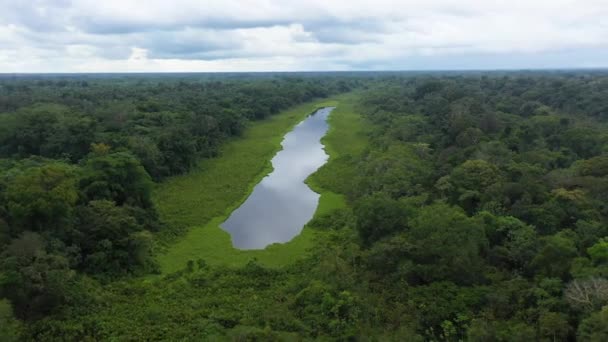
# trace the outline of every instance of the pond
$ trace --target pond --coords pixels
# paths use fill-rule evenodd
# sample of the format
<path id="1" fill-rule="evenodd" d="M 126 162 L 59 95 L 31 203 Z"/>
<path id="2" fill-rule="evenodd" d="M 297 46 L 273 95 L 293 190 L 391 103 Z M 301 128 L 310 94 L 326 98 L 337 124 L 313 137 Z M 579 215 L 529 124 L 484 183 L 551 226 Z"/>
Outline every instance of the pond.
<path id="1" fill-rule="evenodd" d="M 271 244 L 288 242 L 300 233 L 303 227 L 312 217 L 318 205 L 319 195 L 310 189 L 304 182 L 309 175 L 313 173 L 327 161 L 328 157 L 320 141 L 328 129 L 327 118 L 334 107 L 327 107 L 318 110 L 299 123 L 292 131 L 286 134 L 282 143 L 282 150 L 277 153 L 271 161 L 274 170 L 257 184 L 251 194 L 241 206 L 233 212 L 230 216 L 220 227 L 230 233 L 234 247 L 240 249 L 262 249 Z"/>

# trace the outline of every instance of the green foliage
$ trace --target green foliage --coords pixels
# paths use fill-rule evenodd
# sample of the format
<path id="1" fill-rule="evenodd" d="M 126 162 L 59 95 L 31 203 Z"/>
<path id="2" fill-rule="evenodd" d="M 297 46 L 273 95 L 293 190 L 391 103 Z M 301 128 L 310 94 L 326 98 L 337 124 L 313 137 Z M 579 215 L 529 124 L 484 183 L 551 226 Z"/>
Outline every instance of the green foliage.
<path id="1" fill-rule="evenodd" d="M 591 247 L 587 249 L 587 252 L 591 258 L 592 261 L 596 264 L 608 264 L 608 238 L 602 238 L 595 244 Z"/>
<path id="2" fill-rule="evenodd" d="M 576 256 L 577 252 L 574 242 L 566 233 L 561 232 L 557 234 L 543 238 L 543 245 L 532 261 L 531 266 L 537 270 L 537 272 L 546 277 L 559 277 L 563 279 L 567 278 L 569 274 L 571 260 Z"/>
<path id="3" fill-rule="evenodd" d="M 2 254 L 2 261 L 0 265 L 0 275 L 2 275 L 0 285 L 0 295 L 10 299 L 13 304 L 18 317 L 30 320 L 39 318 L 52 312 L 65 303 L 69 294 L 68 289 L 75 276 L 74 271 L 69 268 L 68 260 L 63 256 L 46 253 L 44 242 L 41 236 L 35 233 L 26 232 L 21 237 L 14 239 Z"/>
<path id="4" fill-rule="evenodd" d="M 482 212 L 478 215 L 484 222 L 486 235 L 488 238 L 491 249 L 489 255 L 490 261 L 498 266 L 520 271 L 524 271 L 532 260 L 535 255 L 538 248 L 538 239 L 536 230 L 531 226 L 514 217 L 508 216 L 496 216 L 486 212 Z"/>
<path id="5" fill-rule="evenodd" d="M 333 336 L 341 338 L 351 338 L 355 336 L 357 319 L 359 314 L 359 310 L 357 306 L 357 301 L 352 294 L 347 291 L 336 293 L 328 285 L 318 282 L 312 282 L 309 286 L 305 288 L 295 296 L 293 306 L 296 316 L 312 331 L 308 332 L 313 336 L 318 336 L 323 332 L 329 332 Z"/>
<path id="6" fill-rule="evenodd" d="M 116 150 L 129 149 L 139 158 L 149 174 L 158 179 L 189 171 L 199 158 L 217 155 L 219 145 L 229 137 L 241 134 L 249 121 L 263 119 L 291 106 L 318 98 L 347 91 L 356 86 L 357 79 L 353 76 L 336 78 L 314 77 L 266 77 L 248 76 L 228 77 L 198 76 L 158 77 L 149 75 L 135 78 L 89 78 L 85 87 L 77 80 L 34 79 L 0 80 L 0 114 L 0 137 L 0 157 L 27 157 L 34 155 L 52 158 L 65 158 L 75 162 L 85 158 L 91 143 L 104 142 Z"/>
<path id="7" fill-rule="evenodd" d="M 367 142 L 366 127 L 362 117 L 354 108 L 358 94 L 343 95 L 338 98 L 337 106 L 332 112 L 328 119 L 329 126 L 329 130 L 322 139 L 325 151 L 329 156 L 330 160 L 307 179 L 307 183 L 314 189 L 318 188 L 331 191 L 337 194 L 351 195 L 353 191 L 352 184 L 352 179 L 357 177 L 357 164 L 359 160 L 359 156 L 364 152 Z"/>
<path id="8" fill-rule="evenodd" d="M 449 177 L 450 188 L 453 192 L 453 198 L 466 210 L 470 212 L 477 208 L 478 203 L 481 202 L 490 190 L 490 187 L 501 186 L 501 179 L 498 168 L 494 165 L 483 160 L 468 160 L 455 168 L 452 172 Z"/>
<path id="9" fill-rule="evenodd" d="M 499 321 L 495 320 L 491 321 L 480 319 L 475 319 L 470 323 L 467 333 L 467 340 L 474 342 L 487 342 L 496 341 L 523 342 L 535 340 L 536 336 L 535 327 L 519 322 Z"/>
<path id="10" fill-rule="evenodd" d="M 151 258 L 151 237 L 128 211 L 125 207 L 116 206 L 114 202 L 100 200 L 89 202 L 87 206 L 79 211 L 79 232 L 74 241 L 79 247 L 82 258 L 82 268 L 90 273 L 112 273 L 116 272 L 127 273 L 132 273 L 138 270 L 148 271 L 152 270 L 154 264 Z"/>
<path id="11" fill-rule="evenodd" d="M 18 341 L 20 333 L 20 325 L 18 321 L 14 318 L 12 308 L 10 303 L 6 300 L 2 299 L 0 302 L 0 340 L 8 342 L 13 342 Z"/>
<path id="12" fill-rule="evenodd" d="M 405 229 L 408 218 L 403 206 L 400 202 L 391 198 L 387 195 L 383 193 L 379 193 L 365 197 L 359 200 L 354 208 L 357 223 L 356 224 L 359 235 L 364 243 L 368 245 L 384 237 L 398 232 Z"/>
<path id="13" fill-rule="evenodd" d="M 180 174 L 188 171 L 195 162 L 197 158 L 196 153 L 196 147 L 194 138 L 186 129 L 170 129 L 158 138 L 158 150 L 163 157 L 163 164 L 166 169 L 166 171 L 160 173 L 165 175 Z"/>
<path id="14" fill-rule="evenodd" d="M 0 299 L 0 337 L 4 340 L 358 340 L 457 341 L 606 340 L 608 192 L 606 114 L 608 94 L 606 75 L 587 72 L 519 72 L 422 74 L 242 75 L 109 77 L 105 79 L 2 79 L 0 83 L 0 158 L 0 216 Z M 269 162 L 285 132 L 320 103 L 314 101 L 285 112 L 292 105 L 355 88 L 362 90 L 321 105 L 338 105 L 330 118 L 331 129 L 323 141 L 331 160 L 306 182 L 322 196 L 314 219 L 294 241 L 255 252 L 231 249 L 230 236 L 217 227 L 269 169 Z M 158 272 L 153 257 L 159 258 L 163 276 L 133 277 Z M 153 189 L 152 180 L 166 180 Z M 23 322 L 15 324 L 11 310 Z"/>
<path id="15" fill-rule="evenodd" d="M 602 305 L 606 272 L 603 241 L 607 219 L 605 207 L 606 175 L 604 171 L 605 117 L 597 116 L 602 100 L 584 103 L 561 97 L 567 92 L 560 86 L 569 85 L 569 94 L 604 93 L 594 82 L 606 82 L 603 75 L 592 75 L 589 80 L 576 80 L 570 75 L 506 75 L 502 78 L 490 74 L 482 76 L 469 75 L 396 77 L 363 94 L 361 105 L 373 127 L 368 153 L 357 167 L 362 170 L 353 199 L 365 203 L 370 195 L 403 200 L 421 196 L 424 200 L 411 207 L 394 210 L 408 217 L 407 224 L 393 231 L 390 217 L 384 211 L 393 206 L 388 202 L 368 212 L 354 209 L 354 214 L 388 219 L 375 225 L 374 231 L 390 230 L 389 237 L 370 242 L 362 257 L 371 281 L 382 295 L 397 300 L 400 287 L 392 284 L 408 284 L 416 289 L 447 279 L 460 285 L 491 284 L 492 293 L 476 295 L 484 304 L 483 308 L 468 304 L 456 311 L 469 318 L 461 320 L 444 313 L 422 323 L 424 334 L 430 340 L 457 340 L 467 336 L 469 340 L 488 341 L 569 340 L 581 319 L 568 309 L 566 301 L 574 307 L 596 308 Z M 393 158 L 395 146 L 404 150 L 410 146 L 419 146 L 414 155 Z M 415 316 L 430 305 L 430 299 L 422 299 L 423 305 L 417 306 Z M 409 173 L 407 163 L 420 166 L 420 172 Z M 449 306 L 446 302 L 430 306 L 438 311 Z"/>
<path id="16" fill-rule="evenodd" d="M 567 316 L 563 313 L 550 312 L 542 313 L 539 319 L 539 324 L 540 336 L 552 341 L 561 340 L 566 340 L 571 329 L 568 323 Z"/>
<path id="17" fill-rule="evenodd" d="M 243 132 L 242 137 L 232 140 L 224 146 L 222 156 L 202 161 L 197 168 L 188 174 L 181 177 L 176 177 L 160 185 L 154 193 L 154 198 L 161 217 L 172 229 L 161 232 L 160 237 L 164 242 L 173 241 L 184 235 L 180 240 L 171 245 L 167 252 L 159 256 L 159 263 L 163 272 L 171 272 L 181 269 L 187 261 L 203 258 L 211 263 L 234 266 L 245 264 L 254 257 L 266 265 L 281 266 L 297 259 L 311 247 L 318 232 L 306 229 L 297 237 L 289 243 L 270 246 L 263 250 L 238 250 L 232 247 L 229 234 L 219 227 L 233 209 L 237 207 L 246 198 L 253 188 L 269 171 L 269 161 L 276 152 L 285 133 L 317 107 L 336 105 L 336 101 L 322 103 L 316 102 L 308 103 L 278 114 L 269 119 L 256 123 Z M 319 213 L 341 207 L 344 200 L 339 196 L 323 191 L 318 209 Z"/>
<path id="18" fill-rule="evenodd" d="M 383 148 L 379 151 L 372 151 L 365 157 L 365 162 L 357 165 L 359 169 L 357 189 L 351 191 L 356 197 L 372 194 L 376 192 L 382 192 L 387 194 L 394 198 L 405 196 L 417 195 L 421 184 L 425 182 L 428 175 L 427 171 L 430 166 L 423 156 L 417 155 L 417 145 L 403 145 L 391 144 L 385 149 Z"/>
<path id="19" fill-rule="evenodd" d="M 82 115 L 73 113 L 70 109 L 60 105 L 48 104 L 36 104 L 38 105 L 23 108 L 11 115 L 7 115 L 4 119 L 9 128 L 0 135 L 3 147 L 0 151 L 0 155 L 9 156 L 15 155 L 26 157 L 32 155 L 38 155 L 57 158 L 67 158 L 74 161 L 83 157 L 88 151 L 88 147 L 95 137 L 96 123 L 92 118 Z"/>
<path id="20" fill-rule="evenodd" d="M 482 223 L 476 219 L 467 217 L 461 209 L 438 203 L 421 209 L 410 225 L 408 236 L 413 245 L 412 258 L 415 264 L 414 271 L 415 276 L 424 282 L 428 282 L 440 280 L 451 280 L 458 283 L 474 283 L 480 280 L 481 276 L 480 272 L 483 264 L 482 252 L 487 248 L 487 241 Z"/>
<path id="21" fill-rule="evenodd" d="M 6 207 L 11 224 L 20 231 L 31 230 L 40 231 L 65 229 L 65 226 L 69 226 L 72 214 L 72 208 L 75 204 L 78 197 L 73 168 L 67 165 L 58 163 L 52 163 L 47 165 L 29 168 L 14 176 L 8 183 L 6 190 Z"/>
<path id="22" fill-rule="evenodd" d="M 415 306 L 418 319 L 424 330 L 425 335 L 431 338 L 442 340 L 457 340 L 464 336 L 466 327 L 472 316 L 473 311 L 480 308 L 482 304 L 481 301 L 485 290 L 481 288 L 461 288 L 450 282 L 433 282 L 432 284 L 419 286 L 410 289 L 408 293 L 410 300 Z"/>
<path id="23" fill-rule="evenodd" d="M 87 201 L 98 200 L 108 200 L 113 201 L 119 205 L 130 205 L 144 208 L 148 208 L 152 206 L 151 198 L 152 182 L 149 176 L 138 160 L 128 153 L 122 152 L 118 152 L 105 155 L 94 155 L 89 158 L 83 168 L 83 175 L 80 181 L 80 187 Z"/>
<path id="24" fill-rule="evenodd" d="M 596 342 L 605 341 L 608 337 L 608 307 L 604 307 L 601 311 L 594 313 L 587 318 L 582 321 L 578 329 L 577 334 L 577 338 L 582 341 L 587 341 Z"/>
<path id="25" fill-rule="evenodd" d="M 603 177 L 608 175 L 608 156 L 598 156 L 590 159 L 584 160 L 580 162 L 579 171 L 582 176 L 586 176 Z"/>

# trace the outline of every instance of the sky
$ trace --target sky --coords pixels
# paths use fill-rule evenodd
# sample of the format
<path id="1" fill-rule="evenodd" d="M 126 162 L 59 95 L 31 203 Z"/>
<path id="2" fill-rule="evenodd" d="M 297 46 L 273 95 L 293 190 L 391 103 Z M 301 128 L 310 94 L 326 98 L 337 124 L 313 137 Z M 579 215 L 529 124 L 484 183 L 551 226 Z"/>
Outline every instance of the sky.
<path id="1" fill-rule="evenodd" d="M 526 69 L 551 68 L 608 68 L 608 0 L 374 0 L 370 1 L 352 0 L 238 0 L 0 0 L 0 73 L 51 72 L 173 72 L 405 70 Z"/>

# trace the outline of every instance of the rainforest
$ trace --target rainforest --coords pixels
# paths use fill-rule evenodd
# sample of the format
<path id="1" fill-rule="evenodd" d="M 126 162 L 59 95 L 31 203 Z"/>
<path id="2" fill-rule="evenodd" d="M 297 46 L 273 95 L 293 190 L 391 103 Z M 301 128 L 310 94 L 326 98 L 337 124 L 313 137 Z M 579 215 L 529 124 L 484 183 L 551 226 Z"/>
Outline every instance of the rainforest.
<path id="1" fill-rule="evenodd" d="M 0 75 L 0 341 L 608 341 L 608 71 L 591 69 L 550 71 L 350 72 Z"/>

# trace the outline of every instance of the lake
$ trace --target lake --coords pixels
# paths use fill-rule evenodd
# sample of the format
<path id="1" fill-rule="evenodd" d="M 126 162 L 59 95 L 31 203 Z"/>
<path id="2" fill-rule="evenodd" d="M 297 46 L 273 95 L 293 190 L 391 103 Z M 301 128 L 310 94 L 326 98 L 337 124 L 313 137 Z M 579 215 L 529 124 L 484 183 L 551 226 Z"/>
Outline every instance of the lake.
<path id="1" fill-rule="evenodd" d="M 303 227 L 312 217 L 318 205 L 319 195 L 310 189 L 304 182 L 309 175 L 313 173 L 327 161 L 328 157 L 320 141 L 328 129 L 327 118 L 334 107 L 327 107 L 318 110 L 299 123 L 292 131 L 286 134 L 282 143 L 282 150 L 277 153 L 272 160 L 274 170 L 255 186 L 254 190 L 243 204 L 233 212 L 225 222 L 221 224 L 222 228 L 231 234 L 233 247 L 240 249 L 262 249 L 271 244 L 288 242 L 300 233 Z"/>

